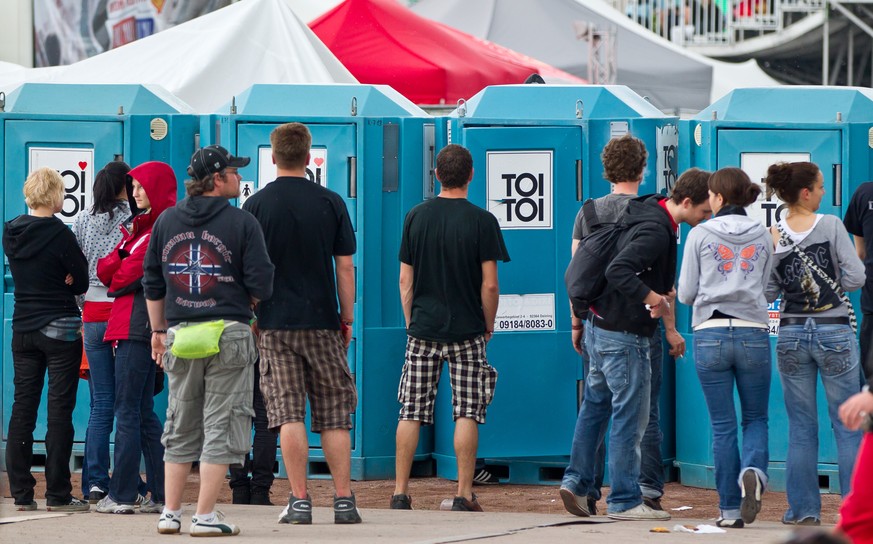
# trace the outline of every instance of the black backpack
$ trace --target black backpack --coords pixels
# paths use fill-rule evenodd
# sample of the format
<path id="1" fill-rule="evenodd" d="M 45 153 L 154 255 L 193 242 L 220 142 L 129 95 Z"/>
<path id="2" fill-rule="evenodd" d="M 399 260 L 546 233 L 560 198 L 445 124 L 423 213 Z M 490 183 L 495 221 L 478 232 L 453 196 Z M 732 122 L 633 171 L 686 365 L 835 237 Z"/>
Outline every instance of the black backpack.
<path id="1" fill-rule="evenodd" d="M 607 284 L 605 271 L 618 251 L 619 240 L 627 229 L 623 214 L 617 223 L 601 223 L 597 216 L 594 201 L 589 198 L 583 205 L 583 212 L 591 232 L 582 239 L 571 259 L 564 276 L 566 288 L 575 317 L 585 318 L 591 304 L 605 292 Z"/>

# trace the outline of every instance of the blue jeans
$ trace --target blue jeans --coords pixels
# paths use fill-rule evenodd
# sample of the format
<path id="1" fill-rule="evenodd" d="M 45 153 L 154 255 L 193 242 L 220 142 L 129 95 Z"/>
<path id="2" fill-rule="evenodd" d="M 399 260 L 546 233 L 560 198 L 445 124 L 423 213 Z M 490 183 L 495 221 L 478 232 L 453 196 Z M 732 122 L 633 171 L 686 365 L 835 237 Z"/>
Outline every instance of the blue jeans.
<path id="1" fill-rule="evenodd" d="M 740 519 L 741 498 L 740 479 L 746 470 L 753 470 L 766 487 L 769 457 L 768 440 L 768 406 L 772 370 L 768 330 L 763 328 L 738 327 L 717 327 L 694 332 L 694 355 L 697 372 L 709 411 L 712 426 L 716 487 L 718 491 L 721 516 L 726 519 Z M 734 401 L 734 382 L 740 399 L 743 436 L 741 456 L 738 445 L 738 429 Z"/>
<path id="2" fill-rule="evenodd" d="M 162 426 L 154 412 L 153 398 L 156 366 L 151 357 L 151 347 L 147 342 L 132 340 L 122 340 L 117 343 L 115 362 L 115 407 L 116 427 L 114 457 L 114 468 L 110 483 L 109 492 L 112 499 L 121 504 L 134 504 L 138 491 L 140 457 L 144 457 L 148 486 L 154 501 L 163 502 L 164 492 L 163 447 L 161 443 Z"/>
<path id="3" fill-rule="evenodd" d="M 777 361 L 783 388 L 789 424 L 789 447 L 786 465 L 786 488 L 789 507 L 783 519 L 787 521 L 799 521 L 808 517 L 820 519 L 821 505 L 818 481 L 818 419 L 816 403 L 817 373 L 821 376 L 828 404 L 828 410 L 837 446 L 841 495 L 845 497 L 850 490 L 851 473 L 862 436 L 861 431 L 848 431 L 838 417 L 838 408 L 847 398 L 860 391 L 861 379 L 858 343 L 849 325 L 817 325 L 811 317 L 804 325 L 781 326 L 777 343 Z"/>
<path id="4" fill-rule="evenodd" d="M 660 323 L 652 341 L 650 350 L 651 372 L 650 403 L 649 421 L 641 443 L 640 487 L 643 495 L 652 498 L 659 498 L 663 495 L 664 483 L 664 474 L 661 447 L 663 437 L 660 427 L 660 392 L 662 377 L 663 351 L 662 342 L 662 327 Z M 594 459 L 594 486 L 588 496 L 596 501 L 600 499 L 604 476 L 605 458 L 605 449 L 603 443 L 609 422 L 607 418 L 602 424 L 598 434 L 598 445 Z M 579 451 L 580 443 L 583 439 L 583 425 L 580 411 L 577 420 L 572 444 L 570 463 L 566 470 L 562 485 L 567 486 L 579 480 L 579 469 L 574 460 L 578 463 L 578 456 L 573 456 L 573 451 Z M 583 337 L 582 348 L 582 361 L 584 374 L 586 381 L 590 371 L 590 366 L 586 343 Z"/>
<path id="5" fill-rule="evenodd" d="M 652 343 L 660 340 L 623 332 L 614 332 L 598 328 L 587 324 L 585 336 L 590 363 L 590 370 L 585 386 L 584 397 L 577 422 L 578 440 L 574 439 L 570 465 L 574 470 L 565 472 L 563 485 L 577 495 L 590 497 L 594 491 L 596 450 L 602 443 L 602 427 L 612 414 L 612 424 L 609 440 L 609 465 L 611 489 L 607 502 L 609 513 L 618 513 L 639 505 L 642 501 L 639 479 L 641 459 L 640 444 L 649 419 L 651 374 L 650 353 Z"/>
<path id="6" fill-rule="evenodd" d="M 106 322 L 85 322 L 84 327 L 84 347 L 90 368 L 88 380 L 91 400 L 89 421 L 85 441 L 85 456 L 82 473 L 82 494 L 87 497 L 91 486 L 96 486 L 105 492 L 109 489 L 109 469 L 110 465 L 109 448 L 110 436 L 114 419 L 115 379 L 115 358 L 111 342 L 103 342 L 106 329 Z"/>

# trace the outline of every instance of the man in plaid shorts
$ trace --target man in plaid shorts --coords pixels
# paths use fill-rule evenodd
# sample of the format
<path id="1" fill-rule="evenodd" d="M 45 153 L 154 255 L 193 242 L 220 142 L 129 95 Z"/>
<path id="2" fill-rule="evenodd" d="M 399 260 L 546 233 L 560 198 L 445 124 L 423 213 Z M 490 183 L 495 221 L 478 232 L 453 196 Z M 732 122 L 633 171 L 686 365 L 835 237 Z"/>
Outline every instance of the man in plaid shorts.
<path id="1" fill-rule="evenodd" d="M 510 261 L 496 217 L 466 200 L 473 173 L 472 157 L 468 150 L 458 145 L 447 145 L 437 156 L 436 175 L 441 185 L 439 197 L 416 206 L 406 215 L 400 250 L 400 291 L 408 335 L 405 359 L 398 394 L 401 407 L 396 436 L 396 486 L 390 505 L 392 509 L 412 509 L 408 488 L 410 473 L 421 425 L 433 424 L 434 401 L 443 361 L 449 365 L 455 433 L 454 440 L 458 473 L 458 490 L 451 509 L 457 511 L 483 511 L 472 491 L 478 441 L 478 424 L 485 423 L 486 407 L 491 403 L 498 372 L 486 362 L 486 344 L 492 337 L 499 296 L 497 261 Z"/>
<path id="2" fill-rule="evenodd" d="M 340 195 L 306 178 L 310 154 L 311 136 L 306 126 L 298 122 L 279 125 L 271 134 L 272 154 L 279 177 L 247 200 L 243 208 L 252 213 L 262 226 L 269 255 L 276 268 L 271 299 L 260 304 L 256 310 L 260 332 L 259 338 L 261 385 L 270 429 L 279 429 L 281 450 L 292 491 L 287 505 L 280 516 L 279 523 L 312 524 L 312 506 L 307 487 L 308 451 L 309 447 L 304 419 L 307 396 L 311 407 L 311 432 L 321 434 L 321 445 L 333 479 L 336 493 L 333 501 L 335 524 L 360 524 L 361 520 L 350 485 L 350 442 L 351 416 L 357 403 L 356 386 L 348 368 L 347 354 L 354 316 L 355 282 L 353 255 L 356 250 L 356 240 L 346 206 Z"/>

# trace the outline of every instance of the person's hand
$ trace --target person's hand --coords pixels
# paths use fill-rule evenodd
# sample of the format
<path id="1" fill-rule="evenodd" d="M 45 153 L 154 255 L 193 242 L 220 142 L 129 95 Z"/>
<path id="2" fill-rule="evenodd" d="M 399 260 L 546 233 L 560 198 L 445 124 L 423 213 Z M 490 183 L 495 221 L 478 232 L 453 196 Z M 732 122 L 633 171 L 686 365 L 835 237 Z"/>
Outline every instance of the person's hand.
<path id="1" fill-rule="evenodd" d="M 152 358 L 156 363 L 159 368 L 164 368 L 164 358 L 166 351 L 166 347 L 165 343 L 166 337 L 166 332 L 153 332 L 151 338 Z"/>
<path id="2" fill-rule="evenodd" d="M 654 319 L 658 319 L 664 316 L 669 314 L 670 310 L 671 304 L 667 298 L 663 295 L 660 297 L 661 301 L 654 305 L 648 305 L 647 307 L 650 311 L 650 316 Z"/>
<path id="3" fill-rule="evenodd" d="M 586 354 L 583 351 L 584 327 L 583 325 L 580 329 L 572 329 L 571 334 L 572 344 L 575 351 L 579 354 L 583 356 Z"/>
<path id="4" fill-rule="evenodd" d="M 873 394 L 863 391 L 854 395 L 845 401 L 840 407 L 838 412 L 840 419 L 847 428 L 853 431 L 860 428 L 865 418 L 869 417 L 873 412 Z"/>
<path id="5" fill-rule="evenodd" d="M 485 343 L 487 344 L 493 337 L 493 331 L 486 331 L 484 334 Z"/>
<path id="6" fill-rule="evenodd" d="M 671 306 L 675 303 L 675 299 L 677 294 L 675 287 L 674 286 L 665 296 L 665 297 Z"/>
<path id="7" fill-rule="evenodd" d="M 73 279 L 72 275 L 68 273 L 65 278 L 64 283 L 69 286 L 71 286 L 72 285 L 74 280 Z"/>
<path id="8" fill-rule="evenodd" d="M 352 329 L 353 323 L 341 322 L 341 331 L 345 348 L 348 349 L 352 338 Z"/>
<path id="9" fill-rule="evenodd" d="M 671 347 L 669 354 L 675 358 L 682 357 L 684 356 L 686 349 L 686 343 L 683 337 L 676 329 L 666 331 L 666 338 Z"/>

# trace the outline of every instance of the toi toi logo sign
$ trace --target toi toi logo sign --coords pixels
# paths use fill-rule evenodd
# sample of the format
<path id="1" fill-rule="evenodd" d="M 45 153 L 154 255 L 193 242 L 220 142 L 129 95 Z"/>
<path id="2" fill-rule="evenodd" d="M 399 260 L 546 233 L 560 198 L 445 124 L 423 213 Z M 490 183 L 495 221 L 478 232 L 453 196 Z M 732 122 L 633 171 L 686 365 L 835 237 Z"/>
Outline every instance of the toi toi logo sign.
<path id="1" fill-rule="evenodd" d="M 486 174 L 488 191 L 488 209 L 497 219 L 502 229 L 552 229 L 553 187 L 552 151 L 513 151 L 511 152 L 487 152 Z"/>
<path id="2" fill-rule="evenodd" d="M 57 216 L 67 224 L 72 224 L 78 214 L 89 209 L 93 202 L 94 152 L 93 149 L 56 148 L 31 148 L 29 166 L 30 173 L 42 167 L 52 168 L 59 172 L 64 182 L 65 194 L 62 211 Z"/>

